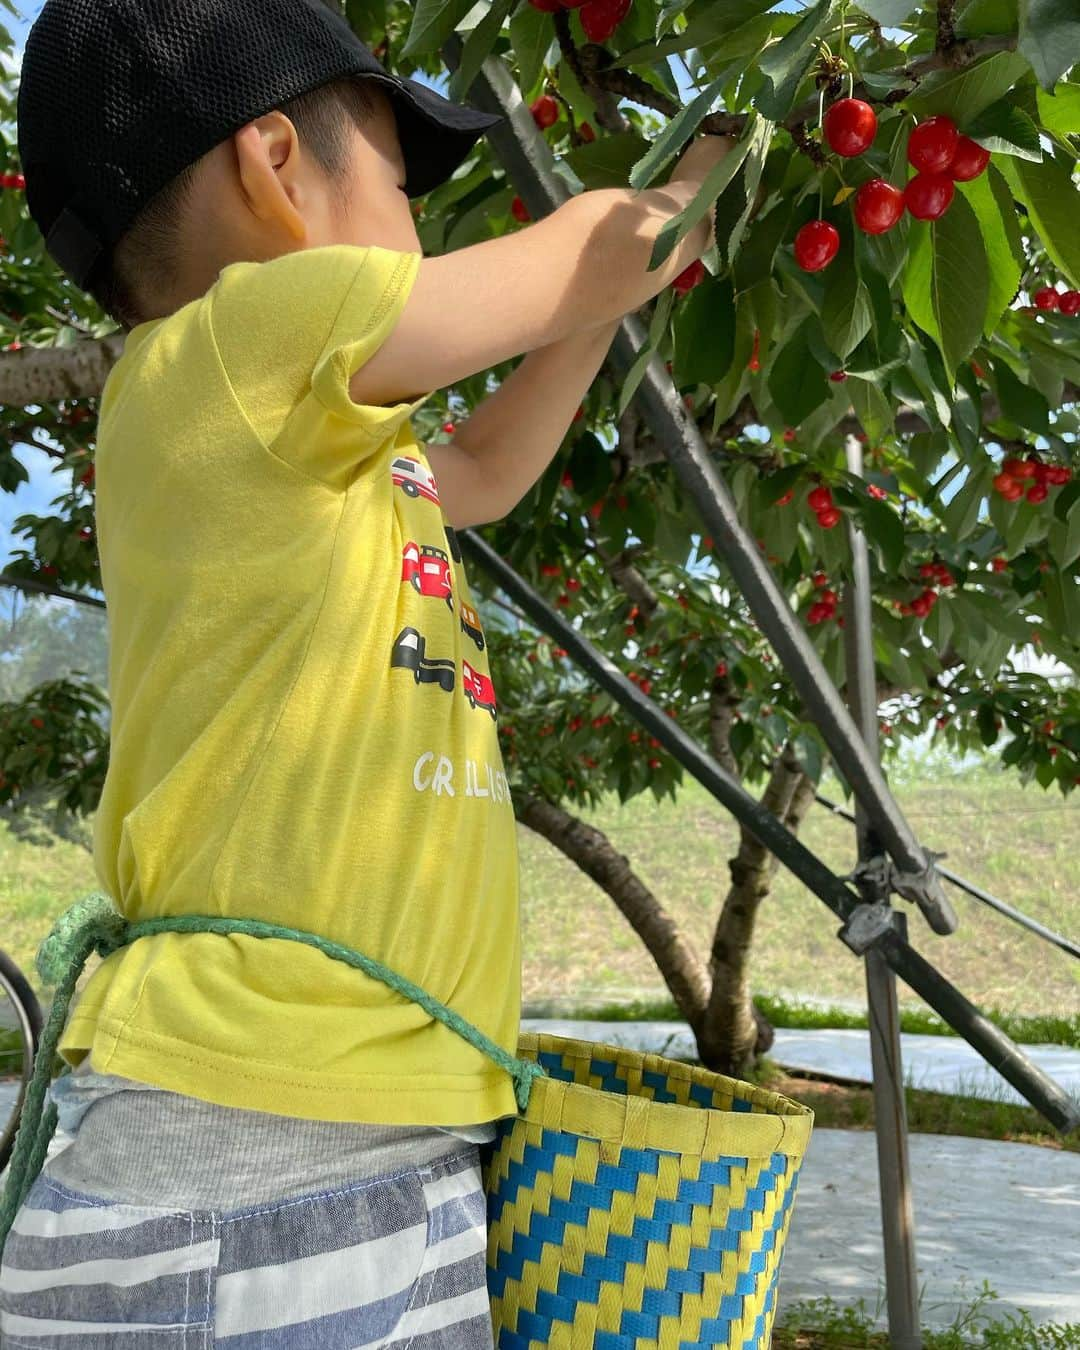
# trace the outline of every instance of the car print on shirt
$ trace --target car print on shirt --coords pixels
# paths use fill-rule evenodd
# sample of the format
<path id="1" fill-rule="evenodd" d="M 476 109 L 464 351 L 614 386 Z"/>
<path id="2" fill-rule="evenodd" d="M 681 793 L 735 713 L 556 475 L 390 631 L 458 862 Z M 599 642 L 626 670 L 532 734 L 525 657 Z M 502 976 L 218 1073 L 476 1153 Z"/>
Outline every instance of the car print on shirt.
<path id="1" fill-rule="evenodd" d="M 436 481 L 431 471 L 422 464 L 420 460 L 410 456 L 398 456 L 392 462 L 392 483 L 400 486 L 407 495 L 414 498 L 421 496 L 440 506 Z"/>
<path id="2" fill-rule="evenodd" d="M 462 671 L 463 692 L 474 709 L 478 707 L 487 710 L 491 713 L 493 720 L 497 720 L 497 711 L 494 687 L 489 677 L 473 669 L 468 662 L 462 660 Z"/>
<path id="3" fill-rule="evenodd" d="M 436 683 L 446 692 L 453 692 L 456 669 L 454 659 L 430 658 L 425 655 L 425 637 L 414 628 L 406 626 L 394 641 L 391 658 L 391 667 L 399 667 L 411 670 L 417 684 L 424 682 Z"/>
<path id="4" fill-rule="evenodd" d="M 432 545 L 419 546 L 411 540 L 406 543 L 402 553 L 402 580 L 410 582 L 419 594 L 445 599 L 451 612 L 453 611 L 451 570 L 447 553 Z"/>
<path id="5" fill-rule="evenodd" d="M 478 614 L 474 608 L 464 601 L 459 601 L 461 630 L 468 636 L 472 638 L 481 652 L 484 648 L 485 642 Z"/>

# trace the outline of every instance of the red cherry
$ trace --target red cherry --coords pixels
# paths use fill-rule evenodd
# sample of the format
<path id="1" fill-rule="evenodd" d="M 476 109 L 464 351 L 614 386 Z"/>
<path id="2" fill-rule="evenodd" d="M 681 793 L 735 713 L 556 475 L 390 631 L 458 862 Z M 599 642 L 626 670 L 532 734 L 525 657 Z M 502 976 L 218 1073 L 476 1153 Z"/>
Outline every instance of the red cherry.
<path id="1" fill-rule="evenodd" d="M 588 0 L 560 0 L 561 6 L 564 9 L 574 9 L 581 8 Z"/>
<path id="2" fill-rule="evenodd" d="M 1002 472 L 1015 479 L 1023 480 L 1036 477 L 1036 462 L 1032 460 L 1023 460 L 1016 457 L 1010 457 L 1005 459 L 1002 465 Z"/>
<path id="3" fill-rule="evenodd" d="M 826 486 L 822 485 L 811 490 L 808 495 L 807 501 L 812 510 L 820 512 L 832 507 L 833 503 L 830 489 Z"/>
<path id="4" fill-rule="evenodd" d="M 948 169 L 957 150 L 960 134 L 953 120 L 946 116 L 936 116 L 918 124 L 910 134 L 907 150 L 907 159 L 918 172 L 930 174 L 944 174 Z"/>
<path id="5" fill-rule="evenodd" d="M 1070 317 L 1080 314 L 1080 291 L 1070 290 L 1060 296 L 1059 304 L 1061 313 Z"/>
<path id="6" fill-rule="evenodd" d="M 786 428 L 783 433 L 783 439 L 785 443 L 792 443 L 796 438 L 796 434 L 794 428 Z"/>
<path id="7" fill-rule="evenodd" d="M 816 588 L 825 587 L 827 584 L 827 575 L 823 572 L 818 572 L 813 574 L 812 583 Z"/>
<path id="8" fill-rule="evenodd" d="M 842 370 L 838 370 L 831 373 L 829 377 L 830 381 L 838 383 L 846 381 L 848 377 L 847 372 Z"/>
<path id="9" fill-rule="evenodd" d="M 10 176 L 10 180 L 8 186 L 17 190 L 25 190 L 26 182 L 24 175 L 19 172 Z"/>
<path id="10" fill-rule="evenodd" d="M 904 192 L 905 204 L 911 215 L 921 220 L 931 220 L 939 218 L 948 208 L 952 201 L 955 190 L 952 179 L 943 174 L 917 174 L 907 185 Z"/>
<path id="11" fill-rule="evenodd" d="M 702 281 L 708 273 L 701 259 L 696 259 L 673 280 L 672 286 L 679 295 L 684 295 Z"/>
<path id="12" fill-rule="evenodd" d="M 866 233 L 875 235 L 883 233 L 894 227 L 901 218 L 904 210 L 904 196 L 902 191 L 882 178 L 876 178 L 862 185 L 855 194 L 853 206 L 856 223 Z"/>
<path id="13" fill-rule="evenodd" d="M 998 573 L 1008 570 L 1008 562 L 1006 558 L 999 556 L 993 559 L 991 564 L 993 572 Z"/>
<path id="14" fill-rule="evenodd" d="M 442 425 L 442 429 L 444 433 L 451 434 L 455 431 L 455 425 L 451 420 Z"/>
<path id="15" fill-rule="evenodd" d="M 1007 501 L 1015 501 L 1024 493 L 1023 485 L 1010 475 L 1003 472 L 994 477 L 993 482 L 994 489 Z"/>
<path id="16" fill-rule="evenodd" d="M 551 96 L 546 94 L 537 98 L 529 107 L 537 127 L 543 130 L 553 125 L 559 119 L 559 103 Z"/>
<path id="17" fill-rule="evenodd" d="M 588 121 L 581 123 L 579 129 L 579 133 L 584 141 L 587 143 L 595 142 L 596 138 L 595 132 Z"/>
<path id="18" fill-rule="evenodd" d="M 1069 482 L 1072 477 L 1072 471 L 1070 467 L 1066 466 L 1049 466 L 1047 472 L 1047 482 L 1055 486 L 1061 486 Z"/>
<path id="19" fill-rule="evenodd" d="M 957 149 L 947 170 L 954 181 L 970 181 L 984 172 L 991 158 L 990 152 L 969 137 L 961 135 L 958 140 Z"/>
<path id="20" fill-rule="evenodd" d="M 888 492 L 884 489 L 873 483 L 867 485 L 867 491 L 870 496 L 879 500 L 885 500 L 888 496 Z"/>
<path id="21" fill-rule="evenodd" d="M 562 6 L 559 0 L 528 0 L 528 3 L 534 8 L 545 13 L 555 13 L 561 10 Z"/>
<path id="22" fill-rule="evenodd" d="M 810 272 L 820 271 L 830 263 L 836 255 L 840 244 L 840 235 L 833 225 L 823 220 L 816 220 L 806 223 L 797 233 L 794 243 L 794 253 L 796 261 L 801 269 Z"/>
<path id="23" fill-rule="evenodd" d="M 632 0 L 590 0 L 579 11 L 584 31 L 590 42 L 599 43 L 607 41 L 626 17 L 631 7 Z"/>
<path id="24" fill-rule="evenodd" d="M 1034 293 L 1033 299 L 1037 308 L 1044 311 L 1058 310 L 1060 298 L 1058 292 L 1052 287 L 1044 287 Z"/>
<path id="25" fill-rule="evenodd" d="M 1048 489 L 1046 485 L 1041 483 L 1034 483 L 1028 490 L 1026 494 L 1028 502 L 1039 503 L 1046 500 L 1048 493 Z"/>
<path id="26" fill-rule="evenodd" d="M 511 212 L 515 219 L 522 223 L 530 222 L 531 216 L 520 196 L 515 195 L 511 204 Z"/>
<path id="27" fill-rule="evenodd" d="M 794 490 L 792 489 L 776 500 L 776 506 L 784 506 L 790 504 L 794 497 Z"/>
<path id="28" fill-rule="evenodd" d="M 722 678 L 726 676 L 728 672 L 728 665 L 722 661 L 716 664 L 714 673 L 716 677 Z"/>
<path id="29" fill-rule="evenodd" d="M 818 523 L 825 529 L 830 529 L 840 522 L 841 516 L 841 512 L 833 506 L 831 506 L 818 513 Z"/>
<path id="30" fill-rule="evenodd" d="M 873 143 L 877 129 L 877 119 L 873 108 L 864 101 L 852 98 L 845 98 L 832 105 L 824 115 L 823 128 L 825 139 L 834 151 L 844 157 L 854 157 L 863 154 Z"/>
<path id="31" fill-rule="evenodd" d="M 571 577 L 567 579 L 566 585 L 569 591 L 576 591 L 580 589 L 581 583 L 579 579 Z"/>

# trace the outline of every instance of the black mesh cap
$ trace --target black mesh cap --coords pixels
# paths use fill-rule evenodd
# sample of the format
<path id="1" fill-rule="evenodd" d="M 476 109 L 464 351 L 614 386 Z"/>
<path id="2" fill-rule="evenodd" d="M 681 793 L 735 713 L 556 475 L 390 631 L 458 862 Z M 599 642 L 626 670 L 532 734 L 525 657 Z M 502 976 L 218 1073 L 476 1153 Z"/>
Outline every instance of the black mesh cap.
<path id="1" fill-rule="evenodd" d="M 81 287 L 87 287 L 141 208 L 181 171 L 246 124 L 295 97 L 338 77 L 365 76 L 380 80 L 392 102 L 407 171 L 406 195 L 419 197 L 450 177 L 483 133 L 504 119 L 453 103 L 418 82 L 389 74 L 325 0 L 48 0 L 26 39 L 18 101 L 18 136 L 28 207 L 55 261 Z"/>

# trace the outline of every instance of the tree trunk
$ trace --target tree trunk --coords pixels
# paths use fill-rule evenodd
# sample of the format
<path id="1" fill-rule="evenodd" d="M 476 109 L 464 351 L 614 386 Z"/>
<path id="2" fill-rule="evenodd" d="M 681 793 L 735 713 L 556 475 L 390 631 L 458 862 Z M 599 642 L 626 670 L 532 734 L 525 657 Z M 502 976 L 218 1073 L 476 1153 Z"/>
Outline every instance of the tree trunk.
<path id="1" fill-rule="evenodd" d="M 515 802 L 516 818 L 548 840 L 604 889 L 647 947 L 681 1013 L 697 1036 L 709 997 L 709 979 L 701 960 L 649 889 L 633 871 L 626 857 L 619 854 L 605 834 L 537 795 L 525 795 Z"/>
<path id="2" fill-rule="evenodd" d="M 770 889 L 779 860 L 744 827 L 740 829 L 739 851 L 729 864 L 732 882 L 717 924 L 710 959 L 711 995 L 697 1042 L 702 1063 L 715 1071 L 734 1076 L 742 1074 L 773 1042 L 772 1030 L 753 1003 L 749 983 L 750 954 L 757 911 Z M 787 744 L 776 761 L 760 802 L 796 834 L 814 796 L 815 785 L 803 772 L 792 747 Z"/>

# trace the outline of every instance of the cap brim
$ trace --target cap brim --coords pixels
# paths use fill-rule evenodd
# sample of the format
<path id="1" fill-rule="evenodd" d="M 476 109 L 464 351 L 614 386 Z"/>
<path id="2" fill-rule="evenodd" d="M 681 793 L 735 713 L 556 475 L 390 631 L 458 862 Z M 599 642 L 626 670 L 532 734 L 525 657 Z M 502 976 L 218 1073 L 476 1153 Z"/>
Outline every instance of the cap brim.
<path id="1" fill-rule="evenodd" d="M 424 195 L 450 178 L 485 131 L 507 120 L 503 115 L 491 115 L 451 101 L 417 81 L 389 75 L 381 76 L 373 73 L 365 78 L 379 79 L 391 94 L 407 173 L 405 192 L 410 198 Z"/>

